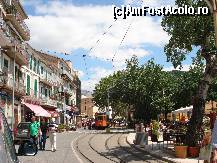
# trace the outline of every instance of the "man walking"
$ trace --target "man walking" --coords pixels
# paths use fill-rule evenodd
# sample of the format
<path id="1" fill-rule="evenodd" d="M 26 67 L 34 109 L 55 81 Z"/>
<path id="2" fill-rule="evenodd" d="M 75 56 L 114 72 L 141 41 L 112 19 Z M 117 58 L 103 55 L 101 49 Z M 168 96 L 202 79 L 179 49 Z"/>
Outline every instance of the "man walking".
<path id="1" fill-rule="evenodd" d="M 40 150 L 45 150 L 46 140 L 47 139 L 48 125 L 45 120 L 44 117 L 41 121 L 40 126 L 42 134 L 40 137 L 39 146 L 40 146 Z"/>
<path id="2" fill-rule="evenodd" d="M 54 152 L 56 151 L 56 134 L 58 125 L 55 123 L 55 118 L 53 118 L 52 117 L 51 122 L 49 125 L 49 134 L 51 146 L 51 151 Z"/>
<path id="3" fill-rule="evenodd" d="M 34 115 L 31 119 L 32 123 L 31 121 L 29 129 L 30 131 L 30 137 L 34 142 L 37 146 L 38 143 L 38 137 L 40 134 L 40 123 L 36 121 L 36 117 Z"/>

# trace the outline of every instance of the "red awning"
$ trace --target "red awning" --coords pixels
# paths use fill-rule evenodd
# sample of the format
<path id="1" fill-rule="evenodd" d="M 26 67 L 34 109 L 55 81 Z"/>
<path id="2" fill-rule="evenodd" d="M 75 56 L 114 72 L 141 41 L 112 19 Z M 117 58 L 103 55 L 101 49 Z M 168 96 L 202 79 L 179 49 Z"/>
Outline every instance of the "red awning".
<path id="1" fill-rule="evenodd" d="M 50 117 L 51 117 L 51 114 L 49 113 L 44 109 L 40 106 L 39 105 L 35 105 L 23 102 L 21 103 L 25 105 L 35 113 L 35 116 Z"/>
<path id="2" fill-rule="evenodd" d="M 59 112 L 53 111 L 48 111 L 51 115 L 51 117 L 58 117 L 61 116 L 57 113 Z"/>

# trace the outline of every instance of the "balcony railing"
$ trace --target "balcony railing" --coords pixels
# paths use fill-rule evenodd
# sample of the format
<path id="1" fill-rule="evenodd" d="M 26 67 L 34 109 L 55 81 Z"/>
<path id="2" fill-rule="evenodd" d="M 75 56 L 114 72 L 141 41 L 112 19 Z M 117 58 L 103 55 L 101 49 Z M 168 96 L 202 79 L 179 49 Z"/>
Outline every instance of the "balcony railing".
<path id="1" fill-rule="evenodd" d="M 67 75 L 68 78 L 72 81 L 73 81 L 73 78 L 72 74 L 65 70 L 63 70 L 62 73 L 63 75 Z"/>
<path id="2" fill-rule="evenodd" d="M 22 35 L 26 38 L 24 39 L 29 40 L 30 36 L 30 31 L 28 27 L 23 20 L 22 16 L 20 14 L 17 10 L 15 6 L 13 5 L 6 5 L 7 20 L 8 18 L 13 24 L 14 22 L 16 27 L 18 23 L 20 25 L 15 29 L 19 28 L 18 30 L 22 33 Z M 21 30 L 23 31 L 21 31 L 19 30 Z"/>
<path id="3" fill-rule="evenodd" d="M 13 77 L 10 77 L 9 74 L 5 74 L 7 75 L 0 76 L 0 87 L 10 90 L 13 90 Z M 15 79 L 15 86 L 14 84 L 15 88 L 14 86 L 15 93 L 22 95 L 25 95 L 25 89 L 24 80 L 20 79 L 21 80 Z"/>
<path id="4" fill-rule="evenodd" d="M 12 42 L 14 38 L 11 36 L 9 27 L 3 19 L 4 18 L 0 18 L 0 28 L 2 31 L 3 36 L 4 34 L 4 43 L 5 41 L 4 45 L 7 46 L 12 45 Z"/>
<path id="5" fill-rule="evenodd" d="M 57 107 L 57 101 L 49 98 L 50 97 L 44 97 L 43 99 L 42 97 L 41 104 L 41 105 L 50 106 Z"/>

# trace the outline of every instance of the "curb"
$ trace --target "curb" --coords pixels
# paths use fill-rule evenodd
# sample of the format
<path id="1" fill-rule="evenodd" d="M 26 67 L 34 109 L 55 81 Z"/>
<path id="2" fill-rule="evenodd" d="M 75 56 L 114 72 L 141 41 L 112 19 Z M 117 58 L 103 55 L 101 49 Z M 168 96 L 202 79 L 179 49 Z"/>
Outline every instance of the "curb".
<path id="1" fill-rule="evenodd" d="M 128 140 L 129 134 L 126 138 L 126 141 L 131 147 L 135 148 L 140 151 L 145 152 L 146 152 L 150 155 L 161 160 L 165 161 L 169 163 L 178 163 L 172 159 L 169 159 L 158 155 L 148 151 L 149 150 L 145 150 L 138 147 L 133 144 L 131 144 Z"/>
<path id="2" fill-rule="evenodd" d="M 126 133 L 130 134 L 128 133 L 135 133 L 135 131 L 131 130 L 117 130 L 113 131 L 111 130 L 110 132 L 106 132 L 106 131 L 103 133 L 110 134 L 115 134 L 118 133 L 116 134 L 121 133 L 123 134 L 124 133 L 128 134 Z"/>

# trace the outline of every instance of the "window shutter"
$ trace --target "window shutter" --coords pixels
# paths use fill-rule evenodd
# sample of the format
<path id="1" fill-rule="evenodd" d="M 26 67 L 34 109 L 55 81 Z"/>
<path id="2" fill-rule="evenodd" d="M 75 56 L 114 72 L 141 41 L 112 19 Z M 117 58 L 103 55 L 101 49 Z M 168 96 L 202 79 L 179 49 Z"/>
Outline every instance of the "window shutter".
<path id="1" fill-rule="evenodd" d="M 31 76 L 27 75 L 27 95 L 30 95 L 30 77 Z"/>
<path id="2" fill-rule="evenodd" d="M 32 70 L 32 54 L 30 57 L 30 70 Z"/>
<path id="3" fill-rule="evenodd" d="M 37 80 L 35 78 L 34 87 L 34 94 L 36 98 L 37 96 Z"/>

